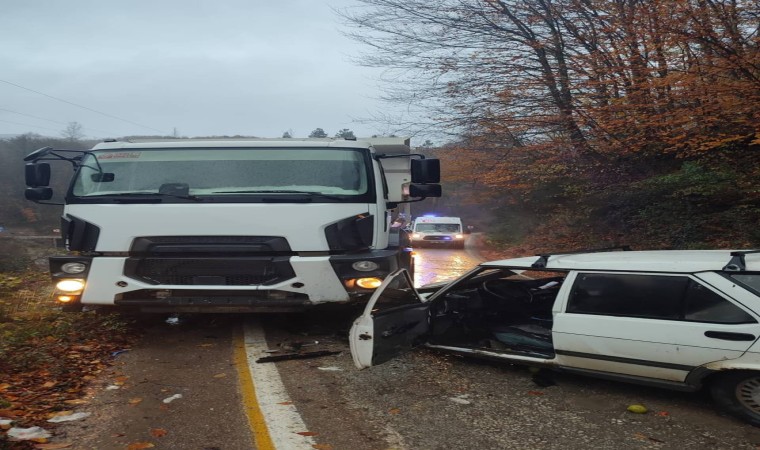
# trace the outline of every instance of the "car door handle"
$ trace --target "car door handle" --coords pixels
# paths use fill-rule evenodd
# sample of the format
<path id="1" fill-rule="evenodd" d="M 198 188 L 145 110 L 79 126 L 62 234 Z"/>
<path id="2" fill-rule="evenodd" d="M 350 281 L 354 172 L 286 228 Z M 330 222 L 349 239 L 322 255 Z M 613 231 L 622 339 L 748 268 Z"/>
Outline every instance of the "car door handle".
<path id="1" fill-rule="evenodd" d="M 703 334 L 707 337 L 724 340 L 735 341 L 753 341 L 757 338 L 753 335 L 748 333 L 742 333 L 719 331 L 707 331 Z"/>

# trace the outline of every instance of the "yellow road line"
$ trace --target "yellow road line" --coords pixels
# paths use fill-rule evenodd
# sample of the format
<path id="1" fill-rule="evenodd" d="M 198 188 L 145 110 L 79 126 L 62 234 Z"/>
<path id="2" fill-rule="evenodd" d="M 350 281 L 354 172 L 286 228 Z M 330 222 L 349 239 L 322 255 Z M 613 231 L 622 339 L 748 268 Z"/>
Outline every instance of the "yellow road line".
<path id="1" fill-rule="evenodd" d="M 252 379 L 247 360 L 245 345 L 244 334 L 242 328 L 234 335 L 234 359 L 237 370 L 243 402 L 256 449 L 261 450 L 275 450 L 275 446 L 269 433 L 264 416 L 259 406 L 255 391 L 255 387 Z"/>

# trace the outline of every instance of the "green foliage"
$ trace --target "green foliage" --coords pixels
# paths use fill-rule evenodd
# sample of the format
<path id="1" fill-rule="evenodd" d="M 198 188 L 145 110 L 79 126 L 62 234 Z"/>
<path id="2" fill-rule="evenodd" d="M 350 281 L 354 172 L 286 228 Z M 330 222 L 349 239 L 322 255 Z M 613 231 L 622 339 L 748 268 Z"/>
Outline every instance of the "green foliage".
<path id="1" fill-rule="evenodd" d="M 324 138 L 328 137 L 327 133 L 321 128 L 315 128 L 309 135 L 310 138 Z"/>

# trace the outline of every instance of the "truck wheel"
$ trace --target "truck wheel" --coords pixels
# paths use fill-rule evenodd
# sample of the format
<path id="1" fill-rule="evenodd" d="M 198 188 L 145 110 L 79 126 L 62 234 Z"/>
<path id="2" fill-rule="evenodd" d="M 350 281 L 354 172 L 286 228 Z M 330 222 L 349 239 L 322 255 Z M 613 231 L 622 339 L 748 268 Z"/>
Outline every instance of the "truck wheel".
<path id="1" fill-rule="evenodd" d="M 712 397 L 720 409 L 755 426 L 760 426 L 760 372 L 755 371 L 737 370 L 720 375 L 711 385 L 710 389 Z"/>

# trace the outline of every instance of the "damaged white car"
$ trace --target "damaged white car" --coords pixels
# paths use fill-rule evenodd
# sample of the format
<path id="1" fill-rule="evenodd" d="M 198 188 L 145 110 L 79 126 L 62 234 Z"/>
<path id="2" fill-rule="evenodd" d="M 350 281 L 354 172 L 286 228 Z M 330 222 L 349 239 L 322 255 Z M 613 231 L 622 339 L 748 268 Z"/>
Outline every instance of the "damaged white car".
<path id="1" fill-rule="evenodd" d="M 483 263 L 451 283 L 427 293 L 415 290 L 408 274 L 403 269 L 389 276 L 370 300 L 363 315 L 356 319 L 349 335 L 355 365 L 361 369 L 382 363 L 407 350 L 420 345 L 474 356 L 549 368 L 604 378 L 688 391 L 709 388 L 717 404 L 724 410 L 758 427 L 760 422 L 760 251 L 698 250 L 689 251 L 615 251 L 550 254 Z"/>

